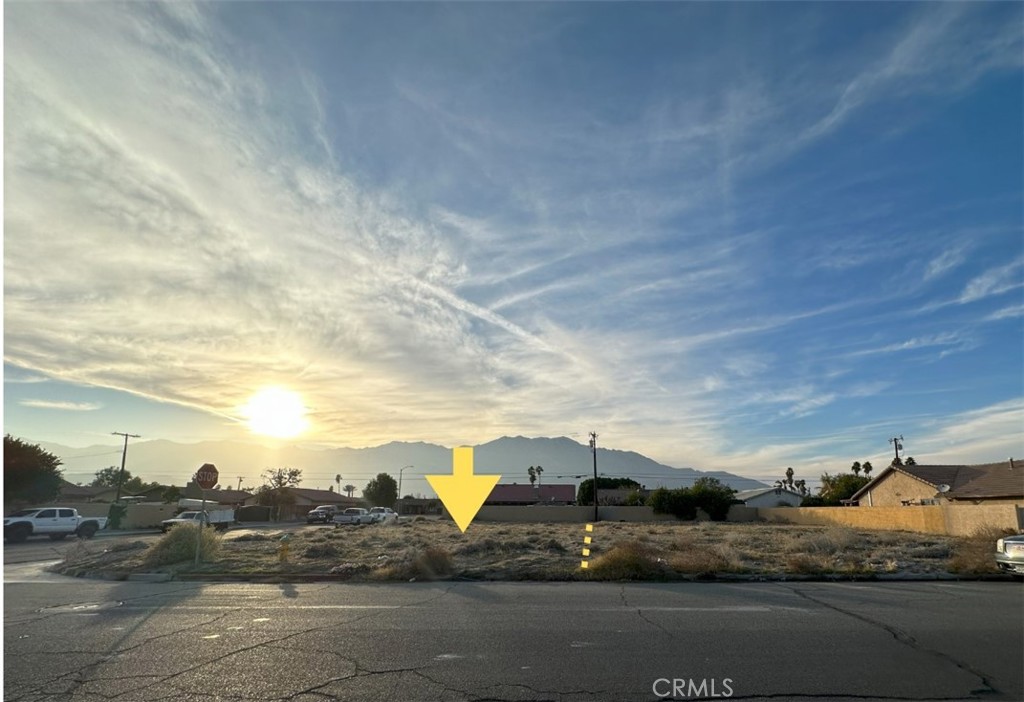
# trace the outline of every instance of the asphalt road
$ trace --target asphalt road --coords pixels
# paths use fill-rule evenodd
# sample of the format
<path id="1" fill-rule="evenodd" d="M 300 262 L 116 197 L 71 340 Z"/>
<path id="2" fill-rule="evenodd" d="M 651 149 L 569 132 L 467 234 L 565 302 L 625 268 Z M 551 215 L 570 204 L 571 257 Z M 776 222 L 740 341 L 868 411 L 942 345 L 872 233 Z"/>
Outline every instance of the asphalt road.
<path id="1" fill-rule="evenodd" d="M 38 564 L 5 567 L 4 699 L 13 702 L 36 700 L 443 700 L 532 700 L 779 699 L 1022 700 L 1024 590 L 1016 583 L 760 583 L 738 584 L 458 583 L 265 585 L 110 582 L 79 580 L 40 574 Z"/>

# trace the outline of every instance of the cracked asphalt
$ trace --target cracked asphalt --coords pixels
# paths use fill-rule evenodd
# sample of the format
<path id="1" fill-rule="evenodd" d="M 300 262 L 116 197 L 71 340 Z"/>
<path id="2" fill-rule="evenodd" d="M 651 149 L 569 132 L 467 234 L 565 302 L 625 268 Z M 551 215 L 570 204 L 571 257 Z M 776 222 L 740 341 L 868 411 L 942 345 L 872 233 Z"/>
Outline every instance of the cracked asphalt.
<path id="1" fill-rule="evenodd" d="M 661 699 L 652 687 L 658 679 L 708 681 L 703 695 L 684 687 L 674 699 L 731 699 L 814 700 L 1024 700 L 1024 591 L 1019 584 L 998 582 L 872 583 L 575 583 L 243 584 L 107 582 L 73 579 L 41 573 L 38 564 L 6 567 L 4 593 L 4 698 L 7 702 L 141 700 L 452 700 L 632 701 Z M 670 694 L 672 683 L 661 682 L 659 692 Z"/>

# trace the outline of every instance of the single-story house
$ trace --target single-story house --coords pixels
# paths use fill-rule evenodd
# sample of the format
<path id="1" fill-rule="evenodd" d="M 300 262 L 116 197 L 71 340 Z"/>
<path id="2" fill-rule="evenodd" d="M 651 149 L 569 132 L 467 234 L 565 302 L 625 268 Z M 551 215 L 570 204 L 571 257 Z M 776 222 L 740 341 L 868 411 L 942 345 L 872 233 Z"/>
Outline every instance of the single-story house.
<path id="1" fill-rule="evenodd" d="M 576 489 L 573 484 L 550 484 L 546 485 L 514 484 L 497 484 L 483 504 L 488 505 L 521 505 L 542 504 L 565 505 L 575 503 Z"/>
<path id="2" fill-rule="evenodd" d="M 851 497 L 851 501 L 863 506 L 929 505 L 955 503 L 966 504 L 983 504 L 1004 503 L 1024 505 L 1024 463 L 1010 459 L 1004 462 L 973 465 L 905 465 L 889 466 Z"/>
<path id="3" fill-rule="evenodd" d="M 765 487 L 755 489 L 740 491 L 734 494 L 734 499 L 740 501 L 747 507 L 761 507 L 765 508 L 782 507 L 797 507 L 803 502 L 804 495 L 786 488 Z"/>
<path id="4" fill-rule="evenodd" d="M 117 487 L 106 487 L 80 486 L 62 479 L 58 501 L 66 503 L 97 502 L 113 502 L 117 492 Z"/>
<path id="5" fill-rule="evenodd" d="M 227 489 L 212 489 L 204 491 L 193 481 L 189 481 L 185 487 L 181 490 L 182 497 L 193 499 L 203 499 L 205 494 L 205 499 L 211 502 L 224 505 L 240 505 L 245 504 L 254 496 L 247 491 Z"/>

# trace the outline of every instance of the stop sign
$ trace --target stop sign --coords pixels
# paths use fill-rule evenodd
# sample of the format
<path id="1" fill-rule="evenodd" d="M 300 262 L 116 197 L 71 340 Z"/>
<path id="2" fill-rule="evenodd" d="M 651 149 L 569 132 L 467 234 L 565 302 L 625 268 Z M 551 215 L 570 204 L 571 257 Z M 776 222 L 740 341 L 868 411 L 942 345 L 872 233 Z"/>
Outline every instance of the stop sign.
<path id="1" fill-rule="evenodd" d="M 201 466 L 195 475 L 195 480 L 202 489 L 212 489 L 218 482 L 219 474 L 217 468 L 212 464 L 208 463 Z"/>

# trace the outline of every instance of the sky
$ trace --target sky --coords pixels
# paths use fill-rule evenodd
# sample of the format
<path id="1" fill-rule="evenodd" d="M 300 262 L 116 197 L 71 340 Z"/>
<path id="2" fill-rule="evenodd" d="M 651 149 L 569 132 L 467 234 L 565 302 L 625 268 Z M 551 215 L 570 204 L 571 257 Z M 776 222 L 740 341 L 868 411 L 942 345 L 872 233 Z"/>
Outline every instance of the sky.
<path id="1" fill-rule="evenodd" d="M 1014 3 L 482 3 L 174 3 L 7 3 L 4 13 L 4 432 L 74 446 L 118 443 L 114 430 L 182 442 L 218 439 L 270 440 L 253 429 L 254 396 L 265 390 L 304 446 L 370 446 L 394 440 L 473 445 L 505 435 L 564 436 L 643 453 L 666 464 L 763 477 L 793 466 L 802 474 L 843 469 L 855 460 L 886 464 L 896 435 L 919 463 L 984 462 L 1024 455 L 1024 97 L 1024 6 Z"/>

